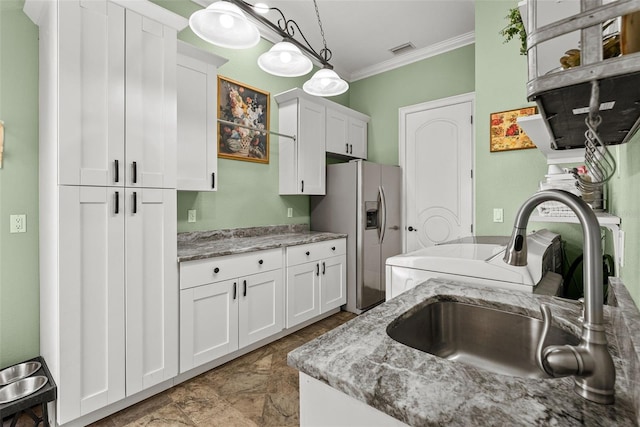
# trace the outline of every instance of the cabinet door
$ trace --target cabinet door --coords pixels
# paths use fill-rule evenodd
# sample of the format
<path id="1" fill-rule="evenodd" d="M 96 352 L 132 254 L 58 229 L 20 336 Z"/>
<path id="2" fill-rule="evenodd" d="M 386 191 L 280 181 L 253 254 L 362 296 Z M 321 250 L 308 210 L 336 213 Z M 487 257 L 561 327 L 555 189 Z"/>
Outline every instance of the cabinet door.
<path id="1" fill-rule="evenodd" d="M 327 108 L 326 117 L 326 152 L 347 156 L 350 155 L 350 148 L 347 139 L 348 120 L 347 116 L 337 111 Z"/>
<path id="2" fill-rule="evenodd" d="M 60 322 L 59 350 L 60 354 L 59 382 L 65 385 L 58 389 L 59 421 L 64 423 L 115 402 L 125 397 L 125 362 L 124 229 L 124 193 L 116 188 L 95 187 L 61 186 L 59 192 L 59 290 L 58 307 Z M 56 337 L 42 337 L 48 340 Z"/>
<path id="3" fill-rule="evenodd" d="M 162 188 L 176 188 L 176 56 L 177 42 L 175 30 L 127 9 L 126 14 L 126 159 L 125 175 L 127 186 Z"/>
<path id="4" fill-rule="evenodd" d="M 59 164 L 58 184 L 66 185 L 124 186 L 124 89 L 125 9 L 105 0 L 89 1 L 75 1 L 57 2 L 59 21 L 59 35 L 57 53 L 59 57 L 59 67 L 57 71 L 59 105 L 50 109 L 50 116 L 42 120 L 58 121 L 59 146 L 57 156 Z M 54 111 L 58 113 L 57 117 L 53 116 Z"/>
<path id="5" fill-rule="evenodd" d="M 239 325 L 239 347 L 241 348 L 277 333 L 283 329 L 284 318 L 283 271 L 280 269 L 241 278 L 239 282 L 240 288 Z"/>
<path id="6" fill-rule="evenodd" d="M 157 189 L 126 189 L 126 302 L 126 343 L 127 395 L 130 395 L 178 375 L 178 291 L 176 225 L 176 191 Z"/>
<path id="7" fill-rule="evenodd" d="M 289 328 L 321 314 L 319 281 L 320 279 L 320 262 L 318 261 L 287 267 L 286 302 L 286 327 Z"/>
<path id="8" fill-rule="evenodd" d="M 326 164 L 325 143 L 325 107 L 321 105 L 316 104 L 305 99 L 300 99 L 299 110 L 298 138 L 297 142 L 298 146 L 298 162 L 297 166 L 298 176 L 299 194 L 318 195 L 325 195 L 325 168 Z"/>
<path id="9" fill-rule="evenodd" d="M 348 123 L 347 142 L 349 146 L 349 154 L 353 157 L 364 159 L 367 159 L 367 122 L 354 118 L 350 118 Z"/>
<path id="10" fill-rule="evenodd" d="M 238 349 L 238 280 L 230 280 L 180 291 L 180 372 L 185 372 L 193 368 L 230 353 Z"/>
<path id="11" fill-rule="evenodd" d="M 216 191 L 217 153 L 216 116 L 217 86 L 216 66 L 179 53 L 177 72 L 177 158 L 178 162 L 177 171 L 177 189 L 191 191 Z"/>
<path id="12" fill-rule="evenodd" d="M 320 294 L 321 308 L 321 312 L 323 313 L 346 304 L 346 255 L 332 257 L 322 261 L 321 266 Z"/>

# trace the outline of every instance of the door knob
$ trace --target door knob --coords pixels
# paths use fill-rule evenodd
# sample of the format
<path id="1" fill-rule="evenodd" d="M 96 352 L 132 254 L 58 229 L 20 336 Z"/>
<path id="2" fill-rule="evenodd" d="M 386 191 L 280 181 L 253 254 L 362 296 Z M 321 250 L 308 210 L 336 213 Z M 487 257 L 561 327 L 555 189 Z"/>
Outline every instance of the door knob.
<path id="1" fill-rule="evenodd" d="M 408 229 L 408 231 L 412 232 L 413 231 L 417 231 L 417 229 L 411 226 L 409 226 Z"/>

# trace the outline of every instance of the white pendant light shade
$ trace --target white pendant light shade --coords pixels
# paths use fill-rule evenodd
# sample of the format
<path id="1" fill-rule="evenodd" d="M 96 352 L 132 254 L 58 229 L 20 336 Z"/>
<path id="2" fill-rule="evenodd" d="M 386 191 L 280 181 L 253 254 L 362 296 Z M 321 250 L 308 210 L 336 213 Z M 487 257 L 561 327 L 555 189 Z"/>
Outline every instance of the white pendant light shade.
<path id="1" fill-rule="evenodd" d="M 290 77 L 302 76 L 310 72 L 313 67 L 311 60 L 301 53 L 299 48 L 292 43 L 283 41 L 276 44 L 267 52 L 263 53 L 258 59 L 258 65 L 264 71 L 275 76 Z"/>
<path id="2" fill-rule="evenodd" d="M 337 73 L 332 70 L 327 68 L 324 68 L 317 71 L 312 77 L 312 78 L 303 84 L 303 90 L 311 95 L 318 96 L 334 96 L 339 95 L 347 91 L 349 87 L 348 83 L 340 78 Z"/>
<path id="3" fill-rule="evenodd" d="M 248 20 L 240 8 L 234 4 L 224 1 L 217 1 L 206 8 L 193 13 L 189 20 L 189 24 L 194 33 L 202 39 L 218 46 L 229 48 L 238 49 L 249 48 L 257 45 L 260 39 L 260 35 L 256 26 Z"/>

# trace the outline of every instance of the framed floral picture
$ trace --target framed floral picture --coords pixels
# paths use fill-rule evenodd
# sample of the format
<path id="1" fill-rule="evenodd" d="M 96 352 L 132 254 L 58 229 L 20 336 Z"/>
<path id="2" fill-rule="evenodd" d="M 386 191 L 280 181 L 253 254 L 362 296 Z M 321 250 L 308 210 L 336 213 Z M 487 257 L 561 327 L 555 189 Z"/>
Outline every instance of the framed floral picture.
<path id="1" fill-rule="evenodd" d="M 218 157 L 222 158 L 263 163 L 269 163 L 269 115 L 270 97 L 269 93 L 222 76 L 218 76 L 218 118 L 222 121 L 218 121 Z"/>
<path id="2" fill-rule="evenodd" d="M 503 112 L 493 113 L 490 116 L 490 152 L 494 152 L 524 149 L 535 148 L 536 146 L 520 127 L 517 123 L 517 118 L 520 117 L 532 115 L 537 113 L 537 107 L 533 106 Z"/>

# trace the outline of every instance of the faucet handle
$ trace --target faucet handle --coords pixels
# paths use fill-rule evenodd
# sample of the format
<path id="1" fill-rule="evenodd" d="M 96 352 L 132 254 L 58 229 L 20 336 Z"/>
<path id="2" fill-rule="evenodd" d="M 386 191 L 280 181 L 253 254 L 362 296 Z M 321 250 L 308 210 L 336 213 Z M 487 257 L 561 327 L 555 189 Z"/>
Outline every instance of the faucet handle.
<path id="1" fill-rule="evenodd" d="M 541 304 L 540 308 L 543 318 L 543 330 L 536 349 L 536 362 L 540 369 L 552 377 L 562 377 L 574 375 L 581 375 L 587 371 L 585 368 L 585 359 L 578 349 L 570 345 L 551 345 L 545 348 L 544 343 L 551 325 L 553 316 L 549 308 L 546 304 Z"/>
<path id="2" fill-rule="evenodd" d="M 546 304 L 540 304 L 540 310 L 542 315 L 543 325 L 543 329 L 538 342 L 536 349 L 536 362 L 539 368 L 550 376 L 554 376 L 547 369 L 544 362 L 544 343 L 546 339 L 552 320 L 552 314 L 549 308 Z"/>

